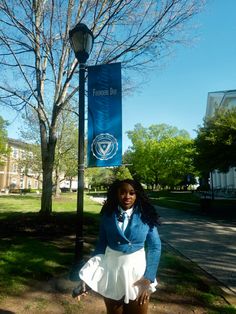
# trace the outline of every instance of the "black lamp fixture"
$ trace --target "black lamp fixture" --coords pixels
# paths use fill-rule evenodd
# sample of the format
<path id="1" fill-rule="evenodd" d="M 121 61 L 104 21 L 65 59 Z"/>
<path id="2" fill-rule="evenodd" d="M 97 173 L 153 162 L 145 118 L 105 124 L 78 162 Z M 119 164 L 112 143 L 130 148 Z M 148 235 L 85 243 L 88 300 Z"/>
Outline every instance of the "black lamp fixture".
<path id="1" fill-rule="evenodd" d="M 82 23 L 78 23 L 73 29 L 69 31 L 69 36 L 71 45 L 73 49 L 78 62 L 84 64 L 87 60 L 89 56 L 93 46 L 94 38 L 92 31 L 88 29 L 86 25 Z"/>

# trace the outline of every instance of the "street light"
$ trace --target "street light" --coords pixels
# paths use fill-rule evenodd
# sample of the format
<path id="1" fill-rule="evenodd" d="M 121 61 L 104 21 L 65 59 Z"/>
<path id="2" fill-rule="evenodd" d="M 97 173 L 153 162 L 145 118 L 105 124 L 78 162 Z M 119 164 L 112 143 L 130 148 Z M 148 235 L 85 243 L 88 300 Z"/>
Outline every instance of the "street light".
<path id="1" fill-rule="evenodd" d="M 77 59 L 80 64 L 85 64 L 87 60 L 88 59 L 92 49 L 94 40 L 93 34 L 84 23 L 78 23 L 73 29 L 69 31 L 69 36 L 71 45 L 74 51 L 75 55 Z"/>
<path id="2" fill-rule="evenodd" d="M 69 36 L 71 45 L 74 51 L 76 57 L 79 63 L 79 126 L 78 149 L 78 174 L 77 197 L 77 209 L 76 230 L 75 253 L 75 264 L 71 272 L 70 276 L 71 280 L 78 280 L 78 269 L 82 266 L 83 262 L 83 216 L 84 194 L 84 138 L 85 102 L 85 64 L 88 58 L 93 46 L 94 39 L 93 34 L 84 23 L 78 23 L 73 29 L 69 31 Z"/>

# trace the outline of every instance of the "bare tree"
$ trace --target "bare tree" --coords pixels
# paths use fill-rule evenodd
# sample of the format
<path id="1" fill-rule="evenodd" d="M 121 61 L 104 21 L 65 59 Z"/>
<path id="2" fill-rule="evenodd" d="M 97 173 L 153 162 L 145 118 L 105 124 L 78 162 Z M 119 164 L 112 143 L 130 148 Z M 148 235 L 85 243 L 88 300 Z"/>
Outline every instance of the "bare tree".
<path id="1" fill-rule="evenodd" d="M 186 40 L 183 34 L 183 30 L 191 18 L 202 8 L 202 0 L 69 0 L 1 0 L 0 5 L 0 67 L 1 71 L 0 96 L 0 103 L 19 111 L 31 109 L 36 112 L 39 124 L 43 175 L 43 188 L 41 204 L 41 214 L 49 215 L 52 210 L 52 176 L 57 138 L 57 126 L 60 115 L 65 106 L 72 105 L 79 87 L 76 74 L 78 63 L 75 59 L 68 42 L 68 32 L 77 22 L 83 22 L 91 29 L 95 37 L 95 44 L 90 60 L 91 64 L 111 63 L 117 61 L 121 61 L 124 71 L 132 70 L 142 70 L 148 66 L 154 66 L 176 44 Z"/>
<path id="2" fill-rule="evenodd" d="M 72 115 L 70 108 L 65 107 L 58 119 L 57 132 L 57 140 L 53 172 L 53 192 L 56 197 L 60 192 L 60 183 L 66 178 L 61 175 L 63 174 L 67 176 L 68 169 L 72 173 L 75 178 L 77 174 L 77 163 L 78 141 L 78 134 L 77 115 Z M 26 114 L 22 114 L 22 121 L 23 123 L 20 129 L 21 138 L 28 143 L 27 148 L 33 152 L 33 156 L 28 156 L 21 161 L 22 167 L 26 169 L 30 166 L 31 169 L 34 169 L 34 173 L 42 173 L 42 166 L 40 148 L 40 135 L 37 115 L 36 112 L 28 109 Z"/>

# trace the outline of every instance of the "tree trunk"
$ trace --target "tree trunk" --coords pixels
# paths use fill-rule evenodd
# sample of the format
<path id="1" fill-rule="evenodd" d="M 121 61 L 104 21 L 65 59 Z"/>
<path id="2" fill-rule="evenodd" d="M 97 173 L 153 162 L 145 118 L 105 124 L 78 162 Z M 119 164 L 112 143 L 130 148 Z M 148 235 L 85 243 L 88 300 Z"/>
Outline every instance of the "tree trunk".
<path id="1" fill-rule="evenodd" d="M 51 128 L 48 141 L 46 135 L 46 131 L 43 124 L 40 124 L 41 128 L 41 151 L 42 159 L 43 181 L 41 203 L 40 215 L 48 217 L 52 214 L 52 204 L 53 182 L 53 171 L 55 155 L 56 142 L 57 140 L 56 136 L 55 129 Z"/>
<path id="2" fill-rule="evenodd" d="M 59 169 L 59 165 L 57 165 L 55 173 L 55 188 L 54 193 L 55 197 L 57 197 L 61 194 L 60 185 L 60 180 Z"/>
<path id="3" fill-rule="evenodd" d="M 69 179 L 70 183 L 70 192 L 72 192 L 72 182 L 73 178 L 72 177 Z"/>
<path id="4" fill-rule="evenodd" d="M 58 176 L 56 181 L 55 192 L 55 197 L 59 197 L 61 195 L 60 182 L 60 177 Z"/>
<path id="5" fill-rule="evenodd" d="M 44 160 L 43 163 L 43 184 L 42 189 L 41 206 L 40 215 L 45 216 L 50 216 L 52 212 L 52 194 L 53 182 L 52 178 L 53 172 L 53 161 L 51 160 L 46 162 Z"/>

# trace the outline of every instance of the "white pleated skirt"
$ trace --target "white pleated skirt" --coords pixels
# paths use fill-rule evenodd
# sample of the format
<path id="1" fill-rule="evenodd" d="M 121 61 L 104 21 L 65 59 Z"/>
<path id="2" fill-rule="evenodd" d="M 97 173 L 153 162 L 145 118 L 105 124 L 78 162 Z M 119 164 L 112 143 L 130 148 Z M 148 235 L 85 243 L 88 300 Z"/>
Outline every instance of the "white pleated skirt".
<path id="1" fill-rule="evenodd" d="M 125 254 L 121 252 L 110 249 L 108 246 L 104 254 L 100 254 L 93 257 L 83 266 L 79 273 L 80 278 L 93 290 L 103 296 L 115 300 L 119 300 L 123 298 L 125 303 L 129 303 L 129 300 L 135 300 L 139 293 L 139 287 L 132 285 L 138 280 L 142 278 L 144 274 L 146 266 L 145 252 L 143 248 L 131 254 Z M 157 284 L 156 279 L 155 282 L 150 285 L 150 293 L 154 292 Z"/>

